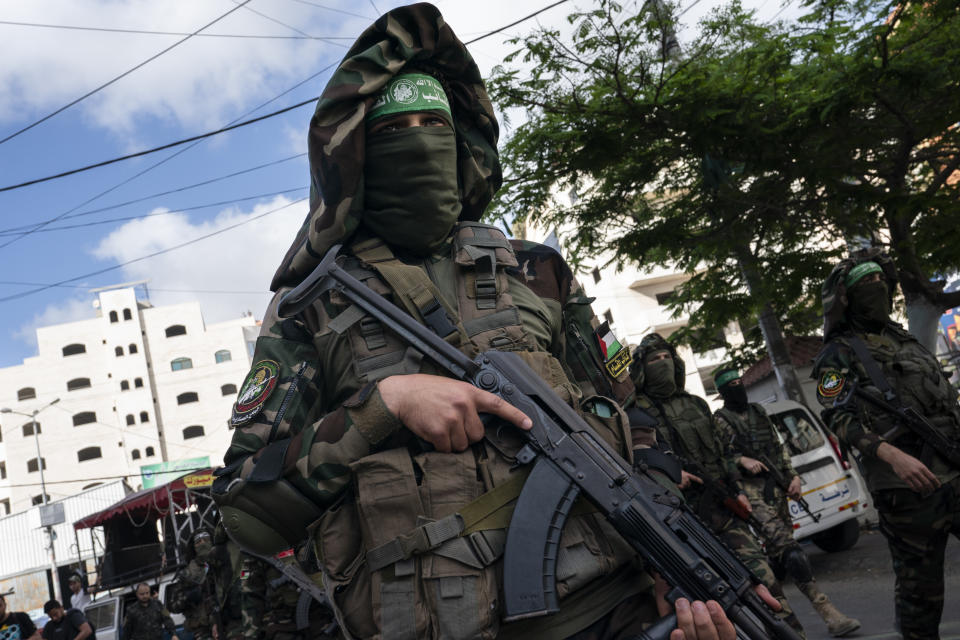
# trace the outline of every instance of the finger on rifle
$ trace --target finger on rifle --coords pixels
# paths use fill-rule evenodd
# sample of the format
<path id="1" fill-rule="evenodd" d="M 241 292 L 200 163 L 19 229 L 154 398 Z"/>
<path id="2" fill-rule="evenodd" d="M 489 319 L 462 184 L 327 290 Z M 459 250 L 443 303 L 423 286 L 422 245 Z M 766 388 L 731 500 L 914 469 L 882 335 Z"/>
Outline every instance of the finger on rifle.
<path id="1" fill-rule="evenodd" d="M 691 480 L 700 484 L 703 484 L 703 480 L 699 477 L 693 474 L 688 474 L 688 476 Z"/>
<path id="2" fill-rule="evenodd" d="M 485 434 L 485 430 L 484 425 L 478 414 L 474 412 L 469 412 L 465 417 L 465 426 L 466 436 L 469 442 L 472 443 L 482 440 Z"/>
<path id="3" fill-rule="evenodd" d="M 763 600 L 766 605 L 775 611 L 782 611 L 782 604 L 771 594 L 766 586 L 762 584 L 758 584 L 755 588 L 756 594 Z"/>
<path id="4" fill-rule="evenodd" d="M 700 640 L 719 638 L 718 632 L 719 630 L 715 625 L 711 615 L 705 603 L 701 601 L 694 601 L 691 606 L 693 613 L 693 618 L 696 629 L 696 637 Z M 726 635 L 723 639 L 726 640 Z"/>
<path id="5" fill-rule="evenodd" d="M 461 420 L 452 425 L 449 431 L 450 444 L 453 451 L 458 452 L 464 451 L 469 445 L 469 443 L 463 420 Z"/>
<path id="6" fill-rule="evenodd" d="M 732 639 L 736 638 L 736 630 L 733 624 L 727 617 L 723 609 L 716 601 L 711 600 L 706 602 L 706 607 L 713 623 L 719 632 L 721 638 L 725 639 L 728 638 Z"/>
<path id="7" fill-rule="evenodd" d="M 762 462 L 758 462 L 759 467 L 761 471 L 767 471 L 769 470 L 767 466 Z"/>
<path id="8" fill-rule="evenodd" d="M 484 390 L 474 388 L 475 393 L 474 397 L 477 412 L 494 414 L 520 428 L 527 430 L 532 427 L 532 420 L 521 411 L 500 397 Z"/>

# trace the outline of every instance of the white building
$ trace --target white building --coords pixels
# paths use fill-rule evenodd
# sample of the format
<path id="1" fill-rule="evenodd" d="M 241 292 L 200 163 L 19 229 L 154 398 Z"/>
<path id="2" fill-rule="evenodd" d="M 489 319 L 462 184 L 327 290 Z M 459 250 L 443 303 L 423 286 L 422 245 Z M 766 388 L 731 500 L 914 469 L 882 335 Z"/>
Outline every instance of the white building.
<path id="1" fill-rule="evenodd" d="M 98 291 L 93 304 L 98 313 L 95 318 L 37 329 L 38 355 L 27 359 L 20 365 L 0 369 L 0 515 L 22 511 L 42 501 L 32 417 L 35 410 L 47 493 L 53 501 L 114 479 L 125 478 L 133 488 L 141 484 L 141 466 L 209 456 L 210 464 L 219 464 L 231 437 L 227 422 L 237 389 L 247 372 L 258 327 L 252 316 L 205 326 L 198 301 L 154 308 L 147 300 L 137 300 L 133 286 Z"/>
<path id="2" fill-rule="evenodd" d="M 678 329 L 687 325 L 689 320 L 687 316 L 672 317 L 665 304 L 680 285 L 689 279 L 690 275 L 673 269 L 658 267 L 643 268 L 627 266 L 619 272 L 615 266 L 606 266 L 612 255 L 581 257 L 582 270 L 575 275 L 588 296 L 596 298 L 591 306 L 601 322 L 608 321 L 615 335 L 632 348 L 636 347 L 644 336 L 655 332 L 666 338 Z M 688 392 L 715 401 L 717 397 L 712 378 L 713 369 L 725 362 L 725 349 L 719 348 L 696 354 L 687 346 L 679 346 L 678 351 L 685 361 L 687 375 L 685 388 Z M 560 244 L 557 230 L 548 232 L 528 223 L 520 232 L 524 238 L 546 244 L 558 250 L 569 260 L 568 256 Z M 733 344 L 743 343 L 743 337 L 737 325 L 730 325 L 724 332 L 726 340 Z"/>

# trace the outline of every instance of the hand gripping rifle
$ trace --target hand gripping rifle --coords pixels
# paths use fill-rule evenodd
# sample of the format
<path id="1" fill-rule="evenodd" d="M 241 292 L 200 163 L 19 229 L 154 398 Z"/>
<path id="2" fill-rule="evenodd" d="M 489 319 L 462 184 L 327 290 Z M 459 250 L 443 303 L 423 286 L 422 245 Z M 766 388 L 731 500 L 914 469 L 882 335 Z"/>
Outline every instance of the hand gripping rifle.
<path id="1" fill-rule="evenodd" d="M 590 500 L 640 556 L 673 587 L 667 597 L 671 603 L 681 596 L 692 600 L 716 600 L 737 627 L 740 638 L 798 640 L 800 636 L 772 613 L 753 590 L 759 579 L 677 498 L 644 473 L 637 473 L 515 353 L 489 351 L 472 360 L 335 264 L 340 244 L 330 249 L 316 269 L 281 301 L 278 314 L 287 318 L 307 308 L 322 293 L 334 290 L 375 318 L 453 376 L 495 394 L 524 412 L 534 424 L 523 436 L 527 442 L 517 454 L 517 464 L 533 465 L 516 505 L 507 533 L 504 557 L 505 621 L 551 614 L 559 610 L 554 578 L 561 531 L 575 501 L 581 494 Z M 657 622 L 640 637 L 646 640 L 665 640 L 677 625 L 674 614 Z"/>
<path id="2" fill-rule="evenodd" d="M 773 479 L 776 484 L 785 492 L 789 490 L 790 482 L 779 468 L 775 466 L 766 454 L 755 451 L 740 434 L 735 434 L 734 440 L 743 453 L 759 461 L 767 467 L 767 471 Z M 791 498 L 812 518 L 815 523 L 819 522 L 821 518 L 820 514 L 814 513 L 802 493 L 797 499 Z"/>

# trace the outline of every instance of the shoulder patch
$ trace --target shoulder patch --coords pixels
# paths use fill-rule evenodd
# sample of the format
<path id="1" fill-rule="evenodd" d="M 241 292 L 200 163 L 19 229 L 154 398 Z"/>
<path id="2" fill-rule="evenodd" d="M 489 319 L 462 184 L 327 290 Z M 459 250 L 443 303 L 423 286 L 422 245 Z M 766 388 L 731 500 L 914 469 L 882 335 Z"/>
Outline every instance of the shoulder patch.
<path id="1" fill-rule="evenodd" d="M 278 381 L 280 368 L 279 364 L 273 360 L 261 360 L 254 364 L 241 386 L 232 412 L 231 423 L 236 426 L 246 423 L 260 412 L 263 406 L 276 387 Z"/>
<path id="2" fill-rule="evenodd" d="M 834 369 L 828 369 L 821 374 L 817 391 L 819 395 L 825 398 L 831 398 L 839 395 L 842 391 L 845 384 L 845 378 L 841 372 Z"/>

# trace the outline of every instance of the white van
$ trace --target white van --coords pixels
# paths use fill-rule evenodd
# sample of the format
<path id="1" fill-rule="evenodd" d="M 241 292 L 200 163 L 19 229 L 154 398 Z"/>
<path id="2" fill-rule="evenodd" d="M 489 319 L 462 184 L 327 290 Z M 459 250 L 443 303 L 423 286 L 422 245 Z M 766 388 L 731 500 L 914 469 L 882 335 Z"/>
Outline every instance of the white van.
<path id="1" fill-rule="evenodd" d="M 95 599 L 84 607 L 84 613 L 87 618 L 95 627 L 97 640 L 122 640 L 122 626 L 127 607 L 131 606 L 136 602 L 135 585 L 122 588 L 96 594 Z M 159 597 L 161 602 L 166 602 L 168 588 L 172 583 L 173 574 L 168 574 L 161 578 L 158 585 L 152 581 L 146 581 L 153 586 L 159 586 Z M 184 616 L 180 614 L 171 614 L 178 636 L 182 640 L 189 640 L 193 634 L 185 635 L 183 629 Z"/>
<path id="2" fill-rule="evenodd" d="M 780 401 L 762 405 L 777 427 L 782 441 L 791 455 L 792 465 L 803 481 L 802 491 L 811 511 L 819 516 L 818 523 L 793 500 L 789 500 L 790 513 L 793 519 L 794 537 L 798 540 L 809 538 L 824 551 L 833 552 L 849 549 L 857 542 L 859 535 L 858 517 L 865 511 L 869 494 L 855 464 L 844 459 L 836 439 L 806 407 L 794 401 Z"/>

